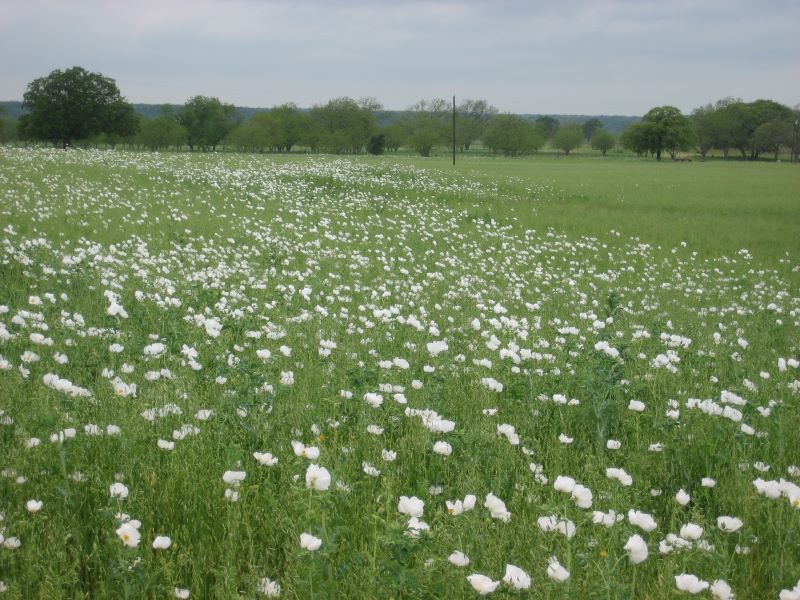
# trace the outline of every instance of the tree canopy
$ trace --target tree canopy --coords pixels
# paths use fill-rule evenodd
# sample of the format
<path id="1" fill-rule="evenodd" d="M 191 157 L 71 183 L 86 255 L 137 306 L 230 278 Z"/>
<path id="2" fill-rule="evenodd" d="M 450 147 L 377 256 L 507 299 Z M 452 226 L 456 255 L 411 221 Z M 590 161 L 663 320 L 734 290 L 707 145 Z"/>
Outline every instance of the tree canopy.
<path id="1" fill-rule="evenodd" d="M 356 154 L 363 151 L 371 136 L 378 129 L 375 117 L 371 110 L 371 98 L 362 104 L 348 97 L 343 97 L 330 100 L 327 104 L 315 106 L 310 113 L 317 128 L 309 142 L 309 146 L 315 149 L 315 144 L 335 154 L 349 153 Z"/>
<path id="2" fill-rule="evenodd" d="M 544 135 L 533 123 L 518 116 L 509 114 L 502 114 L 493 118 L 486 128 L 483 142 L 485 146 L 494 152 L 501 152 L 507 156 L 515 156 L 538 151 L 545 143 Z"/>
<path id="3" fill-rule="evenodd" d="M 153 118 L 145 117 L 141 119 L 137 141 L 152 151 L 156 151 L 164 148 L 173 147 L 177 148 L 186 143 L 187 137 L 187 130 L 177 120 L 170 115 L 166 114 L 162 114 L 161 116 Z"/>
<path id="4" fill-rule="evenodd" d="M 425 157 L 430 156 L 433 147 L 447 142 L 450 134 L 449 119 L 449 103 L 444 99 L 439 98 L 431 100 L 421 100 L 409 109 L 404 118 L 408 134 L 407 143 L 415 152 Z"/>
<path id="5" fill-rule="evenodd" d="M 673 157 L 680 151 L 688 150 L 695 141 L 695 132 L 690 120 L 682 114 L 680 109 L 666 105 L 651 109 L 642 119 L 642 124 L 648 150 L 655 154 L 657 160 L 661 160 L 662 152 L 667 150 Z"/>
<path id="6" fill-rule="evenodd" d="M 608 150 L 612 149 L 616 142 L 616 140 L 613 134 L 601 128 L 594 130 L 590 141 L 592 148 L 601 152 L 603 156 L 606 156 Z"/>
<path id="7" fill-rule="evenodd" d="M 590 141 L 597 130 L 603 128 L 603 124 L 598 118 L 592 118 L 585 121 L 582 125 L 582 127 L 586 141 Z"/>
<path id="8" fill-rule="evenodd" d="M 94 73 L 77 66 L 64 71 L 55 70 L 45 77 L 38 78 L 29 83 L 23 98 L 23 105 L 26 111 L 20 118 L 20 133 L 27 139 L 48 141 L 65 148 L 76 140 L 86 139 L 102 133 L 128 136 L 134 134 L 138 123 L 132 106 L 121 95 L 114 80 L 99 73 Z"/>
<path id="9" fill-rule="evenodd" d="M 584 141 L 584 131 L 581 125 L 577 123 L 567 123 L 560 126 L 555 135 L 553 142 L 556 148 L 563 151 L 568 156 L 573 149 L 580 147 Z"/>
<path id="10" fill-rule="evenodd" d="M 192 151 L 196 148 L 205 151 L 214 150 L 236 124 L 236 113 L 234 105 L 222 103 L 218 98 L 197 95 L 189 99 L 178 113 L 177 120 L 185 128 L 187 135 L 187 143 Z"/>
<path id="11" fill-rule="evenodd" d="M 536 119 L 536 123 L 544 134 L 547 140 L 553 139 L 560 126 L 560 122 L 555 117 L 549 116 L 541 116 Z"/>
<path id="12" fill-rule="evenodd" d="M 471 100 L 467 99 L 460 103 L 457 109 L 456 130 L 456 141 L 459 148 L 462 151 L 468 151 L 473 142 L 482 138 L 488 124 L 497 113 L 497 109 L 485 100 Z"/>

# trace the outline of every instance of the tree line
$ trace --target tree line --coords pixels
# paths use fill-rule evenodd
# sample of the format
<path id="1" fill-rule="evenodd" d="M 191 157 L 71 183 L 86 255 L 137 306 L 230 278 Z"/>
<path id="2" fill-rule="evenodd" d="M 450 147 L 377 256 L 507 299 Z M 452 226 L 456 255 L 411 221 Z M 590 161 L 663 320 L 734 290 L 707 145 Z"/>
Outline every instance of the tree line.
<path id="1" fill-rule="evenodd" d="M 602 122 L 594 117 L 582 123 L 561 123 L 553 117 L 543 116 L 533 120 L 510 114 L 502 114 L 485 100 L 464 100 L 457 106 L 454 132 L 452 103 L 444 99 L 422 100 L 398 114 L 386 112 L 376 98 L 336 98 L 305 111 L 290 102 L 241 120 L 234 106 L 213 97 L 195 96 L 176 109 L 166 105 L 159 116 L 145 118 L 135 113 L 133 106 L 122 97 L 113 79 L 75 67 L 62 71 L 57 70 L 28 84 L 23 100 L 24 111 L 14 129 L 0 117 L 0 142 L 14 139 L 49 142 L 64 148 L 76 143 L 94 142 L 111 145 L 123 144 L 154 151 L 172 148 L 194 151 L 214 151 L 221 147 L 246 152 L 291 152 L 301 147 L 307 151 L 346 154 L 397 152 L 402 147 L 426 157 L 437 147 L 449 147 L 454 141 L 459 151 L 466 152 L 478 142 L 490 152 L 510 156 L 533 154 L 549 146 L 567 155 L 587 145 L 603 154 L 620 147 L 641 155 L 650 154 L 660 161 L 664 153 L 678 159 L 679 154 L 696 150 L 704 159 L 712 149 L 719 149 L 726 158 L 731 150 L 739 150 L 742 158 L 756 160 L 764 153 L 772 153 L 776 160 L 781 149 L 788 148 L 794 161 L 798 156 L 798 111 L 767 99 L 749 103 L 729 98 L 696 109 L 688 116 L 673 106 L 653 107 L 641 120 L 625 129 L 619 137 L 604 129 Z"/>

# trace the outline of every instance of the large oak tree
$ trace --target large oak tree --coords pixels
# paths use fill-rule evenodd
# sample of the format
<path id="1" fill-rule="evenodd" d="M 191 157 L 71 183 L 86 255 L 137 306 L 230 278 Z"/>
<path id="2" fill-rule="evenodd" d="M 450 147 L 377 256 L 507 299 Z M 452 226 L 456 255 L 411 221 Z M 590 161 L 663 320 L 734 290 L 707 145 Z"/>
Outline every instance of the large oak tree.
<path id="1" fill-rule="evenodd" d="M 27 112 L 21 116 L 19 126 L 21 135 L 29 139 L 49 141 L 64 148 L 76 140 L 86 139 L 101 133 L 125 136 L 134 134 L 138 125 L 133 107 L 121 95 L 114 80 L 99 73 L 90 72 L 80 67 L 73 67 L 64 71 L 55 70 L 45 77 L 38 78 L 28 84 L 23 100 L 23 106 Z"/>

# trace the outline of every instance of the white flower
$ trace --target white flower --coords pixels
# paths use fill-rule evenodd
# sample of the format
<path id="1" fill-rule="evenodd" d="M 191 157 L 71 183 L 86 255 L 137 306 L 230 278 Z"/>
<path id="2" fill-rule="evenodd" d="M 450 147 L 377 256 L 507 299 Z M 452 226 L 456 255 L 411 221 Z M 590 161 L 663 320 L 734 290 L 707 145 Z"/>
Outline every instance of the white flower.
<path id="1" fill-rule="evenodd" d="M 566 476 L 558 476 L 555 481 L 553 485 L 555 490 L 566 493 L 572 493 L 573 490 L 576 484 L 575 480 L 573 478 Z"/>
<path id="2" fill-rule="evenodd" d="M 239 492 L 231 489 L 227 487 L 224 493 L 224 496 L 228 501 L 233 502 L 237 502 L 239 498 Z"/>
<path id="3" fill-rule="evenodd" d="M 511 517 L 511 513 L 507 510 L 504 502 L 492 493 L 488 493 L 485 499 L 484 506 L 490 511 L 492 518 L 499 519 L 505 522 L 509 521 Z"/>
<path id="4" fill-rule="evenodd" d="M 270 453 L 266 453 L 254 452 L 253 456 L 261 465 L 268 466 L 273 466 L 278 463 L 278 459 Z"/>
<path id="5" fill-rule="evenodd" d="M 381 406 L 383 402 L 383 398 L 380 394 L 368 392 L 364 395 L 363 399 L 373 408 L 377 408 Z"/>
<path id="6" fill-rule="evenodd" d="M 133 526 L 130 522 L 124 523 L 116 530 L 116 533 L 125 546 L 137 548 L 140 540 L 140 534 L 137 528 Z"/>
<path id="7" fill-rule="evenodd" d="M 464 497 L 463 503 L 463 510 L 468 511 L 473 510 L 476 504 L 477 499 L 475 495 L 469 494 Z"/>
<path id="8" fill-rule="evenodd" d="M 416 517 L 411 517 L 407 524 L 407 530 L 406 534 L 413 538 L 418 538 L 422 532 L 430 529 L 429 525 Z"/>
<path id="9" fill-rule="evenodd" d="M 580 484 L 576 484 L 572 491 L 571 496 L 578 508 L 586 509 L 591 508 L 593 499 L 592 493 L 590 489 Z"/>
<path id="10" fill-rule="evenodd" d="M 167 440 L 159 439 L 157 443 L 158 448 L 169 451 L 173 450 L 175 446 L 175 442 Z"/>
<path id="11" fill-rule="evenodd" d="M 684 574 L 686 573 L 675 576 L 676 586 L 678 590 L 687 592 L 692 594 L 696 594 L 708 588 L 709 586 L 708 582 L 701 580 L 694 574 Z"/>
<path id="12" fill-rule="evenodd" d="M 300 536 L 300 547 L 305 550 L 314 551 L 318 550 L 322 544 L 322 540 L 310 534 L 306 533 L 302 533 Z"/>
<path id="13" fill-rule="evenodd" d="M 111 484 L 109 488 L 109 493 L 111 497 L 116 498 L 121 498 L 123 499 L 128 497 L 129 493 L 127 486 L 120 482 L 116 482 Z"/>
<path id="14" fill-rule="evenodd" d="M 735 600 L 735 596 L 729 584 L 723 580 L 715 580 L 711 585 L 709 589 L 714 600 Z"/>
<path id="15" fill-rule="evenodd" d="M 26 508 L 29 512 L 33 513 L 37 512 L 41 510 L 43 506 L 43 502 L 39 500 L 31 499 L 26 502 Z"/>
<path id="16" fill-rule="evenodd" d="M 620 521 L 624 519 L 623 515 L 618 514 L 613 510 L 609 510 L 608 514 L 600 511 L 593 511 L 593 523 L 603 525 L 610 528 Z"/>
<path id="17" fill-rule="evenodd" d="M 172 542 L 171 538 L 168 536 L 157 536 L 154 540 L 152 544 L 153 549 L 167 549 L 171 546 Z"/>
<path id="18" fill-rule="evenodd" d="M 637 400 L 630 400 L 628 407 L 629 410 L 637 412 L 642 412 L 646 409 L 646 405 L 642 402 Z"/>
<path id="19" fill-rule="evenodd" d="M 16 537 L 9 537 L 4 539 L 2 543 L 4 548 L 11 550 L 18 549 L 21 545 L 21 541 Z"/>
<path id="20" fill-rule="evenodd" d="M 682 506 L 686 506 L 690 501 L 690 496 L 685 490 L 681 489 L 677 492 L 675 497 L 676 501 Z"/>
<path id="21" fill-rule="evenodd" d="M 702 487 L 712 488 L 716 486 L 716 482 L 713 478 L 705 477 L 701 479 L 701 483 Z"/>
<path id="22" fill-rule="evenodd" d="M 570 577 L 570 573 L 561 565 L 557 557 L 553 556 L 548 559 L 547 575 L 553 580 L 559 582 L 566 581 Z"/>
<path id="23" fill-rule="evenodd" d="M 315 460 L 319 457 L 320 453 L 319 448 L 312 446 L 307 447 L 299 441 L 292 441 L 291 444 L 294 452 L 296 456 L 302 457 L 311 460 Z"/>
<path id="24" fill-rule="evenodd" d="M 494 581 L 484 575 L 475 573 L 467 577 L 468 581 L 477 592 L 481 595 L 486 595 L 496 590 L 496 588 L 500 585 L 500 581 Z"/>
<path id="25" fill-rule="evenodd" d="M 449 443 L 442 441 L 436 441 L 433 446 L 433 452 L 440 455 L 447 456 L 451 455 L 452 451 L 452 447 Z"/>
<path id="26" fill-rule="evenodd" d="M 503 581 L 515 589 L 529 589 L 531 585 L 531 578 L 525 571 L 516 566 L 507 563 L 505 576 L 503 577 Z"/>
<path id="27" fill-rule="evenodd" d="M 657 523 L 650 514 L 631 509 L 628 513 L 628 519 L 631 525 L 637 526 L 647 532 L 652 531 L 657 528 Z"/>
<path id="28" fill-rule="evenodd" d="M 722 516 L 717 518 L 717 527 L 723 531 L 728 532 L 735 532 L 743 526 L 743 522 L 739 518 L 727 516 Z"/>
<path id="29" fill-rule="evenodd" d="M 180 600 L 187 600 L 190 596 L 190 590 L 183 588 L 174 587 L 174 597 Z"/>
<path id="30" fill-rule="evenodd" d="M 195 419 L 202 421 L 206 421 L 210 419 L 214 415 L 214 411 L 210 409 L 200 409 L 195 415 Z"/>
<path id="31" fill-rule="evenodd" d="M 268 577 L 263 577 L 259 583 L 257 590 L 258 592 L 267 596 L 271 598 L 275 597 L 279 597 L 281 593 L 281 588 L 278 582 L 272 580 Z"/>
<path id="32" fill-rule="evenodd" d="M 367 462 L 362 462 L 362 468 L 363 472 L 369 476 L 376 477 L 380 476 L 381 471 L 371 464 Z"/>
<path id="33" fill-rule="evenodd" d="M 633 479 L 624 469 L 620 468 L 615 468 L 611 467 L 606 469 L 606 474 L 607 478 L 614 479 L 618 480 L 623 486 L 631 486 L 633 483 Z"/>
<path id="34" fill-rule="evenodd" d="M 246 477 L 246 471 L 225 471 L 222 477 L 223 482 L 229 485 L 238 486 Z"/>
<path id="35" fill-rule="evenodd" d="M 456 516 L 462 514 L 464 510 L 463 504 L 461 500 L 457 500 L 453 502 L 450 501 L 446 501 L 447 510 L 450 515 Z"/>
<path id="36" fill-rule="evenodd" d="M 692 523 L 688 523 L 682 526 L 679 533 L 680 537 L 686 540 L 698 540 L 703 534 L 704 528 L 696 524 Z"/>
<path id="37" fill-rule="evenodd" d="M 308 466 L 305 477 L 306 487 L 312 489 L 319 491 L 324 491 L 329 489 L 331 482 L 331 476 L 329 472 L 326 468 L 317 466 L 317 465 L 313 463 Z"/>
<path id="38" fill-rule="evenodd" d="M 401 514 L 405 514 L 412 517 L 422 517 L 424 510 L 424 501 L 423 501 L 415 496 L 409 497 L 405 496 L 401 496 L 398 505 L 398 510 Z"/>
<path id="39" fill-rule="evenodd" d="M 468 565 L 470 561 L 467 555 L 460 551 L 456 551 L 448 556 L 448 561 L 452 564 L 459 567 L 464 567 Z"/>
<path id="40" fill-rule="evenodd" d="M 385 461 L 390 462 L 394 461 L 397 457 L 397 453 L 395 451 L 384 449 L 382 449 L 381 454 L 382 459 Z"/>
<path id="41" fill-rule="evenodd" d="M 609 439 L 608 441 L 607 439 L 606 447 L 611 450 L 616 450 L 620 449 L 622 445 L 620 441 L 614 440 Z"/>
<path id="42" fill-rule="evenodd" d="M 567 445 L 572 443 L 574 440 L 574 438 L 568 436 L 563 433 L 562 432 L 559 436 L 559 441 L 563 444 Z"/>
<path id="43" fill-rule="evenodd" d="M 648 556 L 648 548 L 646 542 L 637 534 L 633 534 L 628 540 L 624 547 L 629 556 L 629 561 L 633 564 L 638 564 L 644 561 Z"/>
<path id="44" fill-rule="evenodd" d="M 432 356 L 436 356 L 442 352 L 448 350 L 448 344 L 443 341 L 436 341 L 425 344 L 428 351 Z"/>

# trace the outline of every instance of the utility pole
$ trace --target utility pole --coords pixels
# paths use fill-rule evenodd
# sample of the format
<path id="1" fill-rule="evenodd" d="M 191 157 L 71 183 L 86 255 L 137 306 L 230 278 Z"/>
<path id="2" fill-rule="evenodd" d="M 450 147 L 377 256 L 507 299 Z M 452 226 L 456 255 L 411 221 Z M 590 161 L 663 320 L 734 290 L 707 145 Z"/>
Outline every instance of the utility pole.
<path id="1" fill-rule="evenodd" d="M 798 133 L 798 126 L 800 123 L 800 119 L 795 119 L 793 128 L 793 132 L 791 154 L 791 162 L 800 162 L 800 154 L 798 151 L 797 137 Z"/>
<path id="2" fill-rule="evenodd" d="M 453 107 L 452 122 L 452 131 L 453 141 L 452 154 L 453 166 L 456 162 L 456 99 L 454 94 L 453 96 L 453 102 L 452 109 Z"/>

